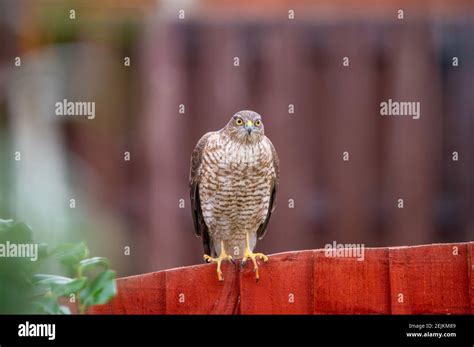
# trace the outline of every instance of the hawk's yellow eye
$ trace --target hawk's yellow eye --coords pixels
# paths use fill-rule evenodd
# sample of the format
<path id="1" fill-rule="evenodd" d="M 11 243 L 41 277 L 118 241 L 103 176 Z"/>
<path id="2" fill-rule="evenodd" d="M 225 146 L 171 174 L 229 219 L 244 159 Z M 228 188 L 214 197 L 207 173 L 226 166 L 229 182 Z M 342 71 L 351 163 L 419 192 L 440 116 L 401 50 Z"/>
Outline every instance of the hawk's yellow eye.
<path id="1" fill-rule="evenodd" d="M 256 127 L 259 127 L 261 125 L 261 121 L 260 120 L 256 120 L 254 124 L 255 124 Z"/>
<path id="2" fill-rule="evenodd" d="M 245 123 L 243 121 L 241 118 L 237 118 L 236 121 L 236 125 L 241 126 Z"/>

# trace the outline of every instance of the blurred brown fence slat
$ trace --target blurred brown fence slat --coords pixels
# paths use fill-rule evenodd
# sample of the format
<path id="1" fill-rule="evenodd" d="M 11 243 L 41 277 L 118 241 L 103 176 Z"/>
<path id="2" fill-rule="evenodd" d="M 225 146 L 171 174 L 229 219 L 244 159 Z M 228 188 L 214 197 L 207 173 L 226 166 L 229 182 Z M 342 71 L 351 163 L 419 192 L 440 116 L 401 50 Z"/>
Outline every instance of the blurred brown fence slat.
<path id="1" fill-rule="evenodd" d="M 441 154 L 440 139 L 440 86 L 434 62 L 435 57 L 430 33 L 424 25 L 415 25 L 392 32 L 386 54 L 391 63 L 388 73 L 388 81 L 394 81 L 388 84 L 387 98 L 403 101 L 420 101 L 420 119 L 412 120 L 410 116 L 402 119 L 386 119 L 387 138 L 385 156 L 385 177 L 384 184 L 389 194 L 387 203 L 391 205 L 393 222 L 390 226 L 390 241 L 394 246 L 415 243 L 424 243 L 432 241 L 435 216 L 434 212 L 435 188 L 440 179 L 437 168 Z M 399 198 L 404 199 L 404 209 L 394 209 Z"/>

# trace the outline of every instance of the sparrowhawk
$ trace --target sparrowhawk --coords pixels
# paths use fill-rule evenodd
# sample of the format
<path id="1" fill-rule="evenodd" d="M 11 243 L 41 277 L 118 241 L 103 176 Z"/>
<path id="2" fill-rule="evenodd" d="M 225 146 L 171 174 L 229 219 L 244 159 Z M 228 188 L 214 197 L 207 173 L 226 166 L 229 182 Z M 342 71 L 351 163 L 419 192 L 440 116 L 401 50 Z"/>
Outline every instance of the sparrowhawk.
<path id="1" fill-rule="evenodd" d="M 208 262 L 217 262 L 217 278 L 222 281 L 221 261 L 241 258 L 244 265 L 249 258 L 253 263 L 256 279 L 259 279 L 257 258 L 267 261 L 267 257 L 261 253 L 253 253 L 257 240 L 263 238 L 266 232 L 269 220 L 275 208 L 279 179 L 279 160 L 273 144 L 264 134 L 264 126 L 260 115 L 252 111 L 241 111 L 234 114 L 225 127 L 220 130 L 206 133 L 198 142 L 192 154 L 189 182 L 192 213 L 196 235 L 202 238 L 204 250 L 204 259 Z"/>

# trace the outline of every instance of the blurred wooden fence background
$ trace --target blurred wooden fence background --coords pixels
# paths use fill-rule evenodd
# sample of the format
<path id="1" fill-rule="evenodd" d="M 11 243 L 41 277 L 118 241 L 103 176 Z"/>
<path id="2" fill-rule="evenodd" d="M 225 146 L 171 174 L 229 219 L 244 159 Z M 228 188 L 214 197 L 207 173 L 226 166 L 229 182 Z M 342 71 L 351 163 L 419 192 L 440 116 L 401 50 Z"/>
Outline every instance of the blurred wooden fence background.
<path id="1" fill-rule="evenodd" d="M 474 101 L 472 97 L 474 66 L 473 25 L 466 23 L 451 25 L 350 23 L 315 24 L 311 23 L 194 21 L 159 26 L 151 32 L 148 42 L 158 42 L 146 51 L 144 65 L 146 105 L 142 132 L 149 171 L 145 185 L 148 189 L 147 220 L 150 254 L 156 255 L 160 266 L 175 266 L 173 259 L 198 259 L 201 244 L 193 239 L 188 207 L 178 210 L 178 200 L 183 197 L 188 204 L 187 174 L 190 152 L 202 133 L 222 127 L 233 113 L 241 109 L 254 109 L 263 115 L 267 134 L 275 144 L 281 160 L 281 182 L 277 211 L 270 223 L 270 232 L 258 248 L 268 252 L 323 246 L 332 240 L 390 246 L 471 239 L 474 235 L 473 208 L 473 136 Z M 421 102 L 421 119 L 382 118 L 379 113 L 379 102 L 389 99 Z M 459 56 L 461 63 L 459 67 L 451 66 L 452 56 Z M 397 198 L 404 198 L 405 209 L 397 209 Z M 461 160 L 452 162 L 452 151 L 459 152 Z M 342 161 L 343 151 L 350 152 L 350 162 Z M 342 59 L 349 56 L 351 66 L 343 68 Z M 185 104 L 186 114 L 178 114 L 179 104 Z M 295 105 L 295 114 L 288 114 L 288 104 Z M 239 57 L 240 67 L 233 67 L 233 57 Z M 289 199 L 294 199 L 295 208 L 289 208 Z"/>

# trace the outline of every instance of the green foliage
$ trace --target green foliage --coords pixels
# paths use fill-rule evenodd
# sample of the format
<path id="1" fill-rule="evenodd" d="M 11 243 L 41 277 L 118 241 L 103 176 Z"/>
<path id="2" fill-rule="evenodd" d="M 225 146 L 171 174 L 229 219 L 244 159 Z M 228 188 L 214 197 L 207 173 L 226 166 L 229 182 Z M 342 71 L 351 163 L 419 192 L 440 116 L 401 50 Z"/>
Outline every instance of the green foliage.
<path id="1" fill-rule="evenodd" d="M 0 313 L 25 313 L 29 311 L 29 302 L 25 299 L 29 294 L 31 289 L 30 280 L 37 266 L 36 262 L 32 262 L 29 258 L 11 257 L 0 257 Z M 32 244 L 32 232 L 30 227 L 25 224 L 16 222 L 12 220 L 4 220 L 0 219 L 0 244 L 6 245 L 8 242 L 16 244 Z M 44 244 L 42 247 L 43 251 L 39 252 L 40 255 L 44 255 Z"/>
<path id="2" fill-rule="evenodd" d="M 78 264 L 82 260 L 89 256 L 89 251 L 87 247 L 84 242 L 76 244 L 72 244 L 70 243 L 59 245 L 51 254 L 54 258 L 58 259 L 60 263 L 68 267 L 73 267 Z"/>
<path id="3" fill-rule="evenodd" d="M 35 292 L 40 296 L 34 301 L 39 313 L 57 313 L 55 314 L 67 313 L 67 307 L 62 305 L 58 304 L 59 298 L 64 297 L 69 299 L 73 298 L 79 313 L 85 313 L 88 307 L 93 305 L 106 303 L 112 299 L 117 293 L 115 278 L 116 278 L 116 273 L 108 268 L 109 264 L 108 260 L 100 257 L 88 258 L 89 251 L 85 243 L 77 244 L 63 244 L 55 248 L 50 255 L 75 274 L 74 278 L 52 275 L 35 275 L 34 280 Z"/>
<path id="4" fill-rule="evenodd" d="M 115 277 L 115 272 L 110 270 L 105 270 L 98 275 L 93 281 L 80 292 L 80 298 L 83 306 L 88 307 L 97 304 L 102 304 L 106 303 L 116 294 Z"/>
<path id="5" fill-rule="evenodd" d="M 89 251 L 85 243 L 75 243 L 61 244 L 48 253 L 46 245 L 40 245 L 38 252 L 38 261 L 52 260 L 61 264 L 66 272 L 71 274 L 70 277 L 48 274 L 37 274 L 38 262 L 33 262 L 27 258 L 0 258 L 0 283 L 5 284 L 0 286 L 0 313 L 20 313 L 29 312 L 51 314 L 71 314 L 68 306 L 61 304 L 68 300 L 76 308 L 78 313 L 85 313 L 91 305 L 108 303 L 116 294 L 116 273 L 109 269 L 109 262 L 106 258 L 98 257 L 89 258 Z M 15 243 L 19 244 L 32 243 L 32 231 L 27 225 L 9 220 L 0 220 L 0 243 Z"/>

